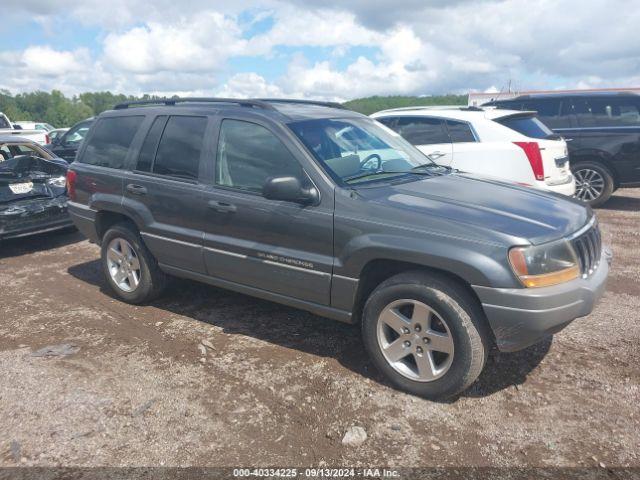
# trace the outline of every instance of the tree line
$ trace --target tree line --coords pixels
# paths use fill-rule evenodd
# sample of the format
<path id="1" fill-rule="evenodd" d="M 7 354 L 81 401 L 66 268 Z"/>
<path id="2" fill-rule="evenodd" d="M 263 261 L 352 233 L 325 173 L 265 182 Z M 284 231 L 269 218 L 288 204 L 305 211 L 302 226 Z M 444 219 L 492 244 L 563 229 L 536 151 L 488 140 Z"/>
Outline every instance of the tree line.
<path id="1" fill-rule="evenodd" d="M 87 92 L 68 97 L 58 90 L 54 90 L 50 92 L 39 91 L 14 95 L 7 91 L 0 89 L 0 111 L 6 115 L 13 121 L 36 121 L 48 123 L 58 128 L 69 127 L 77 122 L 96 115 L 111 108 L 118 103 L 129 101 L 155 98 L 149 95 L 138 97 L 130 96 L 108 92 Z"/>
<path id="2" fill-rule="evenodd" d="M 38 91 L 13 95 L 5 90 L 0 90 L 0 111 L 7 115 L 12 121 L 38 121 L 48 123 L 58 128 L 69 127 L 77 122 L 96 115 L 105 110 L 112 108 L 115 104 L 127 101 L 142 100 L 157 98 L 149 95 L 138 97 L 108 92 L 87 92 L 68 97 L 58 90 L 54 90 L 50 92 Z M 375 96 L 351 100 L 343 104 L 348 108 L 367 115 L 383 109 L 422 105 L 467 105 L 467 95 L 442 95 L 421 97 L 411 96 Z"/>

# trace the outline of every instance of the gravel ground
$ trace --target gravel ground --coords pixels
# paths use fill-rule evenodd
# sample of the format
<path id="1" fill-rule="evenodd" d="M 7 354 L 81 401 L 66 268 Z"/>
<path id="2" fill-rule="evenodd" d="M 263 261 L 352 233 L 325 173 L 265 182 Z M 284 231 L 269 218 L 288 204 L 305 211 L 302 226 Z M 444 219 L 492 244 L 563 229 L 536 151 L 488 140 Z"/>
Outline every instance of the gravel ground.
<path id="1" fill-rule="evenodd" d="M 151 305 L 136 307 L 117 301 L 107 289 L 99 267 L 99 249 L 74 232 L 4 242 L 0 247 L 0 279 L 2 306 L 0 329 L 0 466 L 301 466 L 388 466 L 392 467 L 483 466 L 640 467 L 640 324 L 640 190 L 620 190 L 597 214 L 615 258 L 606 295 L 590 316 L 578 320 L 553 338 L 521 352 L 492 356 L 479 381 L 461 398 L 449 403 L 434 403 L 393 390 L 368 363 L 356 327 L 325 320 L 308 313 L 188 281 L 176 281 L 163 299 Z M 363 427 L 368 437 L 361 445 L 343 446 L 342 437 L 352 427 Z M 66 344 L 59 352 L 40 351 L 43 347 Z"/>

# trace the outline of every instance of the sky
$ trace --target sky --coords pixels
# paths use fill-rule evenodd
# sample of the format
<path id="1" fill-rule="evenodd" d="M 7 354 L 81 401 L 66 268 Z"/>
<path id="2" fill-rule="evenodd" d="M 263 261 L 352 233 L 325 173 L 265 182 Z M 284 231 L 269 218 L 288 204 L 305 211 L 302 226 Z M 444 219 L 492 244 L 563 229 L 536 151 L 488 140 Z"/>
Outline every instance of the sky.
<path id="1" fill-rule="evenodd" d="M 506 90 L 510 84 L 514 90 L 640 86 L 640 0 L 509 0 L 261 0 L 227 1 L 203 0 L 0 0 L 3 21 L 0 33 L 0 88 L 14 93 L 58 89 L 68 96 L 89 90 L 131 94 L 254 97 L 294 97 L 340 101 L 373 95 L 422 95 Z"/>

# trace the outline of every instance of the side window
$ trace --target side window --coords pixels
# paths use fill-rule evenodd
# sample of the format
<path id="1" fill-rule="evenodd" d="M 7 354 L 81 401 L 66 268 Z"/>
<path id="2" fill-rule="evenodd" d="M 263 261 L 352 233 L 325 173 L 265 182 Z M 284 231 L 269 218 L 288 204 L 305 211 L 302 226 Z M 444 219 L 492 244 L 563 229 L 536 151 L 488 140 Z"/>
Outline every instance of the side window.
<path id="1" fill-rule="evenodd" d="M 215 182 L 219 185 L 252 192 L 260 193 L 268 178 L 280 176 L 295 176 L 302 180 L 306 178 L 300 165 L 278 137 L 262 126 L 248 122 L 228 119 L 222 121 L 217 153 Z"/>
<path id="2" fill-rule="evenodd" d="M 198 176 L 199 164 L 207 121 L 207 117 L 187 116 L 171 116 L 168 121 L 158 147 L 152 170 L 154 173 L 192 180 L 197 180 Z"/>
<path id="3" fill-rule="evenodd" d="M 157 116 L 147 134 L 147 135 L 140 151 L 137 163 L 136 170 L 146 172 L 150 172 L 162 132 L 166 123 L 167 115 Z"/>
<path id="4" fill-rule="evenodd" d="M 629 97 L 602 97 L 600 98 L 592 98 L 575 101 L 575 110 L 578 123 L 581 127 L 607 127 L 640 126 L 640 100 Z"/>
<path id="5" fill-rule="evenodd" d="M 398 132 L 401 136 L 414 145 L 424 145 L 433 144 L 450 143 L 450 138 L 444 127 L 443 121 L 435 118 L 419 117 L 399 117 L 393 129 Z"/>
<path id="6" fill-rule="evenodd" d="M 463 122 L 459 122 L 450 120 L 446 120 L 446 123 L 452 143 L 477 142 L 469 124 Z"/>
<path id="7" fill-rule="evenodd" d="M 99 119 L 95 126 L 95 130 L 92 135 L 80 162 L 88 164 L 119 169 L 123 168 L 125 159 L 127 155 L 129 147 L 145 116 L 125 116 Z"/>
<path id="8" fill-rule="evenodd" d="M 394 126 L 396 119 L 395 117 L 384 117 L 380 118 L 376 118 L 376 120 L 388 127 L 394 129 Z"/>
<path id="9" fill-rule="evenodd" d="M 538 117 L 544 124 L 550 128 L 555 128 L 570 127 L 571 123 L 570 118 L 566 112 L 561 108 L 563 103 L 561 98 L 541 98 L 543 99 L 527 100 L 524 101 L 522 110 L 533 110 L 538 112 Z"/>

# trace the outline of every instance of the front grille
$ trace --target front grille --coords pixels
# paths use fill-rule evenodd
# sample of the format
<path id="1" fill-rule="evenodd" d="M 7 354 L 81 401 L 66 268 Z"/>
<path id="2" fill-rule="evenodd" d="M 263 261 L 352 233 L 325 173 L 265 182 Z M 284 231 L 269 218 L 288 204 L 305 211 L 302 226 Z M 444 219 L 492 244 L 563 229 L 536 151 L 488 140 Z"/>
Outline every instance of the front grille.
<path id="1" fill-rule="evenodd" d="M 601 249 L 602 247 L 600 231 L 596 223 L 591 228 L 572 240 L 573 246 L 577 255 L 581 273 L 584 279 L 594 273 L 599 264 L 601 257 Z"/>

